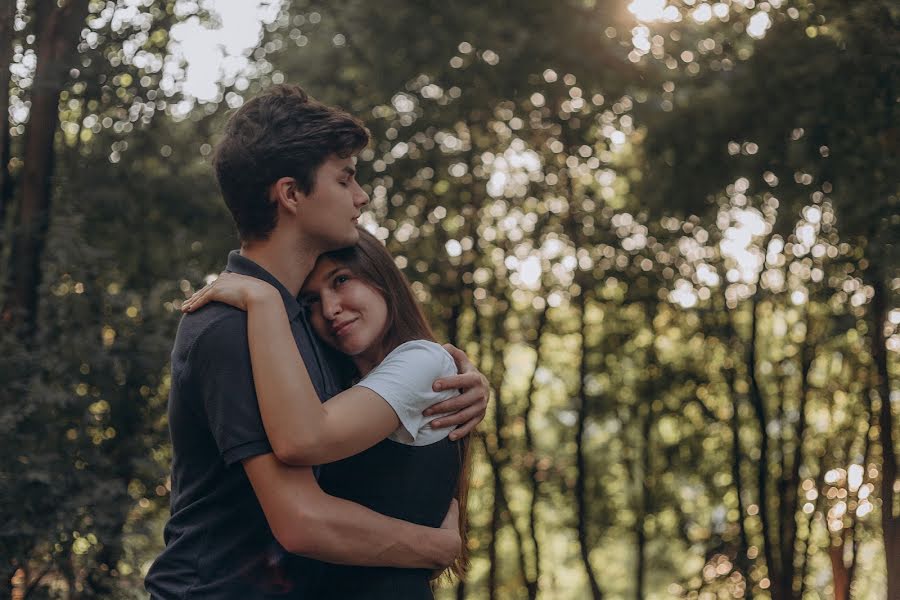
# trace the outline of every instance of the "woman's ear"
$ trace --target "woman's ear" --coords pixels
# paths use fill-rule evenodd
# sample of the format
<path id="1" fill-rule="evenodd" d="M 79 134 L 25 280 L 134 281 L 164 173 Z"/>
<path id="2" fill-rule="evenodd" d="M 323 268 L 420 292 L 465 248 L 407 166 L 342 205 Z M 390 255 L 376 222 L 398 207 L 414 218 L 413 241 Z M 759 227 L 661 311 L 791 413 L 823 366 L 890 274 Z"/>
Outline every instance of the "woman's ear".
<path id="1" fill-rule="evenodd" d="M 270 189 L 270 199 L 278 204 L 280 208 L 292 214 L 297 214 L 299 211 L 299 205 L 305 195 L 300 189 L 295 179 L 291 177 L 282 177 L 273 184 Z"/>

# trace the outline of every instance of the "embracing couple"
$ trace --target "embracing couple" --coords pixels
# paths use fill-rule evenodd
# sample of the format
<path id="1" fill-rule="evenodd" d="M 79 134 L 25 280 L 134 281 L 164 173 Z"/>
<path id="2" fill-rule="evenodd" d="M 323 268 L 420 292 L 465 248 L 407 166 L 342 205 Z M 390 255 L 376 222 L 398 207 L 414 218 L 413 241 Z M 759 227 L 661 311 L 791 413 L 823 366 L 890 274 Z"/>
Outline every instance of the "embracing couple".
<path id="1" fill-rule="evenodd" d="M 402 599 L 432 598 L 430 579 L 448 567 L 459 573 L 464 567 L 468 434 L 485 415 L 488 383 L 459 349 L 439 346 L 406 280 L 383 245 L 356 224 L 368 197 L 355 179 L 355 155 L 369 143 L 363 123 L 344 112 L 312 100 L 297 86 L 278 86 L 247 102 L 230 118 L 214 159 L 219 186 L 240 232 L 241 250 L 230 253 L 225 273 L 186 302 L 173 349 L 168 419 L 172 443 L 171 516 L 165 528 L 165 549 L 152 566 L 144 583 L 156 600 L 305 598 Z"/>

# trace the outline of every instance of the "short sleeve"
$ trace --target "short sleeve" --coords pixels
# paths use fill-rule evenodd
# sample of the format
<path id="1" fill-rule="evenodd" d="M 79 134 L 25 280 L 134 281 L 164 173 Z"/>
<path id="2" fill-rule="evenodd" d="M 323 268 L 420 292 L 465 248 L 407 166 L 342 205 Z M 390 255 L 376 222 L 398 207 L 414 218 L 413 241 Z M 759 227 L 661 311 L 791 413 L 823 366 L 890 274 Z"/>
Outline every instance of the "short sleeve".
<path id="1" fill-rule="evenodd" d="M 455 390 L 433 391 L 432 386 L 435 379 L 456 374 L 457 370 L 452 358 L 438 343 L 422 340 L 403 343 L 395 349 L 377 366 L 357 384 L 373 391 L 383 398 L 397 414 L 401 426 L 389 439 L 411 445 L 426 445 L 446 437 L 454 427 L 432 429 L 426 426 L 438 416 L 425 416 L 421 413 L 433 404 L 451 398 L 459 393 Z"/>
<path id="2" fill-rule="evenodd" d="M 194 376 L 213 438 L 226 465 L 230 465 L 250 457 L 271 452 L 271 446 L 266 435 L 259 410 L 254 386 L 245 317 L 243 313 L 235 312 L 213 323 L 200 336 L 191 352 L 191 361 L 195 364 Z"/>

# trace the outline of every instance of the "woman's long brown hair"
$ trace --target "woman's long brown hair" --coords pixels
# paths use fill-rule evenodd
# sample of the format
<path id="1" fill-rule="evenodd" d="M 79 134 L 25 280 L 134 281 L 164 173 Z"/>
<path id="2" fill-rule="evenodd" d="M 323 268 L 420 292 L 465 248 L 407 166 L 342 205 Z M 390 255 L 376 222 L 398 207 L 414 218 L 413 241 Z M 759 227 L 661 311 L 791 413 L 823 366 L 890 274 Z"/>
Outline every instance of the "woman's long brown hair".
<path id="1" fill-rule="evenodd" d="M 421 308 L 412 291 L 408 280 L 396 265 L 392 256 L 376 237 L 360 227 L 358 241 L 355 246 L 327 253 L 322 255 L 348 268 L 354 275 L 374 288 L 385 298 L 388 311 L 388 319 L 385 334 L 379 354 L 379 361 L 402 343 L 422 339 L 436 342 L 434 334 Z M 459 505 L 459 532 L 462 543 L 461 553 L 450 567 L 453 574 L 462 579 L 468 565 L 467 522 L 467 502 L 470 467 L 470 435 L 459 440 L 460 466 L 455 497 Z"/>

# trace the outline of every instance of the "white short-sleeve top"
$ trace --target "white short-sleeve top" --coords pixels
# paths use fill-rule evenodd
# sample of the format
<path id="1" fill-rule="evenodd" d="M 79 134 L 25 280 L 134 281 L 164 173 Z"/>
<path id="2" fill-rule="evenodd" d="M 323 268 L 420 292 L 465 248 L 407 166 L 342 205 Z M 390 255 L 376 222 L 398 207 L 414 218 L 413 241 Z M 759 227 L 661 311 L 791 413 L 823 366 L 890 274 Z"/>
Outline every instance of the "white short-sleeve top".
<path id="1" fill-rule="evenodd" d="M 448 436 L 454 427 L 435 429 L 428 427 L 429 423 L 442 415 L 425 416 L 421 413 L 433 404 L 456 396 L 459 392 L 455 389 L 433 392 L 432 385 L 436 379 L 457 374 L 455 362 L 448 352 L 439 344 L 425 340 L 415 340 L 401 344 L 386 356 L 384 360 L 363 378 L 357 385 L 368 388 L 383 398 L 397 414 L 401 425 L 387 438 L 400 443 L 415 446 L 423 446 L 439 441 Z"/>

